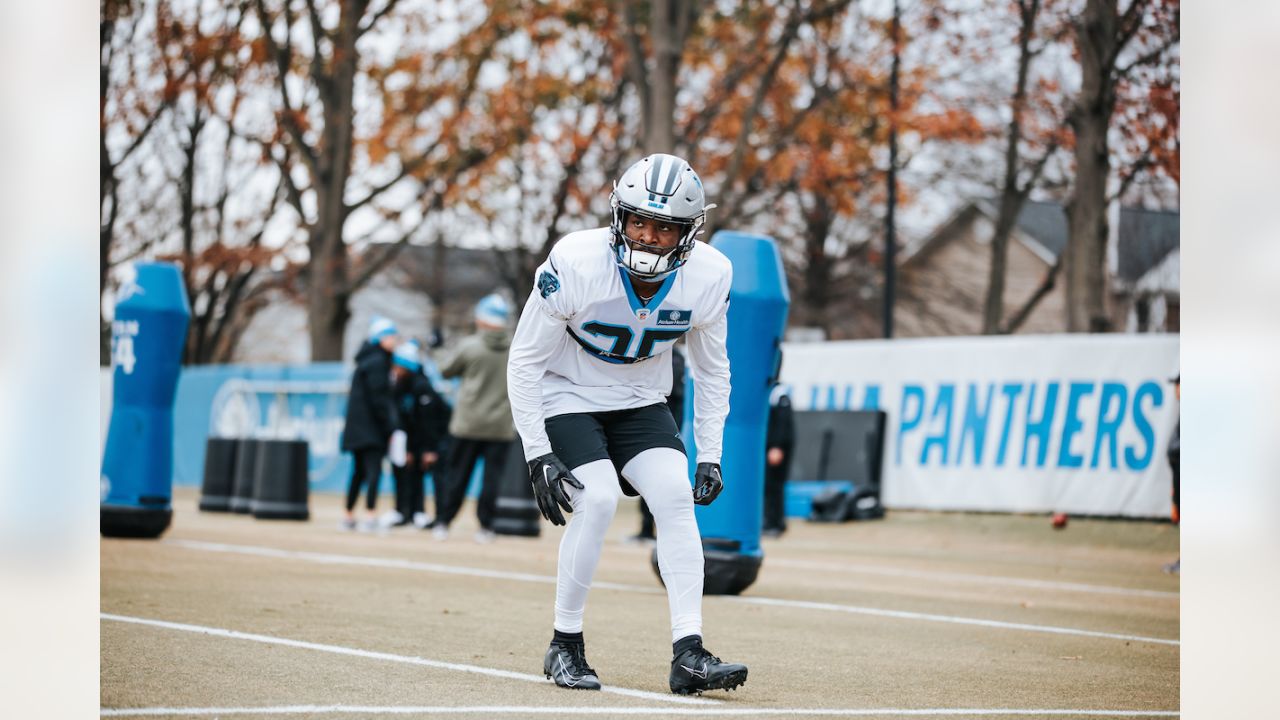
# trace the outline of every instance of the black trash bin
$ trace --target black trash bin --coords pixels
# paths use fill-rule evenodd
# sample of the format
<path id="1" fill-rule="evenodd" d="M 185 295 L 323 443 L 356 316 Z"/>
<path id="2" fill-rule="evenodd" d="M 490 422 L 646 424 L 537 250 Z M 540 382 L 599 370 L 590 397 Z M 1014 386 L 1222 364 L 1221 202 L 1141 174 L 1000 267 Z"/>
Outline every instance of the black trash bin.
<path id="1" fill-rule="evenodd" d="M 201 495 L 198 506 L 200 511 L 213 512 L 229 512 L 233 492 L 238 443 L 237 439 L 209 437 L 207 441 Z"/>
<path id="2" fill-rule="evenodd" d="M 517 438 L 511 445 L 501 479 L 492 530 L 497 534 L 512 536 L 537 537 L 540 535 L 540 524 L 541 514 L 534 498 L 529 478 L 528 466 L 525 460 L 521 441 Z"/>
<path id="3" fill-rule="evenodd" d="M 263 440 L 258 447 L 259 458 L 253 496 L 249 508 L 256 519 L 309 520 L 308 443 L 303 440 Z"/>
<path id="4" fill-rule="evenodd" d="M 238 439 L 234 468 L 231 499 L 229 505 L 231 512 L 242 514 L 247 514 L 251 512 L 251 506 L 254 494 L 259 461 L 259 447 L 263 441 L 255 439 Z"/>

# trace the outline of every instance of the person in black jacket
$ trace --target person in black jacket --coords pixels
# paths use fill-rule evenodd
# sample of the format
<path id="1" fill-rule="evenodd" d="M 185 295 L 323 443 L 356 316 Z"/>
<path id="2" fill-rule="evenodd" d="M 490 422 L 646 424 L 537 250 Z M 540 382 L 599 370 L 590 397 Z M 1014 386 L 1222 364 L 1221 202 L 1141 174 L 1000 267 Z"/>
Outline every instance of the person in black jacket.
<path id="1" fill-rule="evenodd" d="M 396 426 L 396 413 L 391 390 L 391 353 L 398 343 L 398 332 L 393 322 L 385 318 L 375 316 L 370 326 L 369 338 L 356 355 L 356 367 L 352 376 L 341 448 L 353 454 L 353 471 L 346 500 L 345 515 L 339 527 L 346 530 L 357 528 L 353 510 L 362 486 L 367 486 L 367 519 L 359 528 L 371 531 L 375 526 L 374 516 L 383 460 L 392 433 Z"/>
<path id="2" fill-rule="evenodd" d="M 403 465 L 393 465 L 396 493 L 396 509 L 391 514 L 389 525 L 396 526 L 412 524 L 421 529 L 430 525 L 425 512 L 424 475 L 439 462 L 442 441 L 447 433 L 449 413 L 446 403 L 423 372 L 419 345 L 411 340 L 399 345 L 393 354 L 393 389 L 399 420 L 398 429 L 406 434 L 406 451 Z"/>
<path id="3" fill-rule="evenodd" d="M 794 414 L 789 396 L 784 393 L 770 409 L 767 428 L 763 534 L 770 537 L 779 537 L 785 530 L 785 489 L 795 436 Z"/>
<path id="4" fill-rule="evenodd" d="M 1172 506 L 1171 519 L 1174 524 L 1179 524 L 1180 520 L 1180 418 L 1167 447 L 1167 458 L 1171 468 L 1172 478 L 1172 486 L 1171 490 Z M 1180 574 L 1180 557 L 1172 562 L 1162 567 L 1165 573 Z M 1176 400 L 1180 401 L 1180 372 L 1170 380 L 1174 386 Z"/>

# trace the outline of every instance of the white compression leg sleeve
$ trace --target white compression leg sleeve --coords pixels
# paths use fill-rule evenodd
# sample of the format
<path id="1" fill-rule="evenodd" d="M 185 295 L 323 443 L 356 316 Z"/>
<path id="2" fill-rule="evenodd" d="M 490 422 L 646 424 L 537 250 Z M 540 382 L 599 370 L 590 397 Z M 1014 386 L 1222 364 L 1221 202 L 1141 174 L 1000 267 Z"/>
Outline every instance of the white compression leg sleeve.
<path id="1" fill-rule="evenodd" d="M 689 635 L 702 633 L 702 597 L 704 578 L 704 561 L 700 534 L 696 523 L 686 455 L 672 448 L 654 448 L 640 453 L 622 469 L 622 474 L 643 497 L 654 517 L 657 534 L 657 553 L 660 572 L 667 591 L 670 610 L 673 642 Z"/>
<path id="2" fill-rule="evenodd" d="M 560 544 L 558 562 L 554 628 L 562 632 L 573 633 L 582 631 L 584 610 L 588 592 L 599 560 L 606 532 L 614 516 L 621 492 L 616 472 L 610 460 L 597 460 L 572 469 L 572 473 L 585 487 L 581 490 L 565 485 L 573 510 Z"/>

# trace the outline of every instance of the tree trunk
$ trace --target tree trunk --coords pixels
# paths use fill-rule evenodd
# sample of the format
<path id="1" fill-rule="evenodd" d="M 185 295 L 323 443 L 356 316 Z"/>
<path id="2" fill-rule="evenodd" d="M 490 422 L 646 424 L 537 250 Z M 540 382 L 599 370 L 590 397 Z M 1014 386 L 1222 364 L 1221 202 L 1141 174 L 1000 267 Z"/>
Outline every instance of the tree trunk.
<path id="1" fill-rule="evenodd" d="M 801 293 L 811 323 L 820 326 L 829 338 L 833 324 L 827 310 L 833 305 L 832 290 L 835 260 L 826 253 L 825 245 L 829 234 L 834 214 L 825 197 L 816 194 L 814 208 L 805 212 L 805 265 L 802 272 L 805 281 Z"/>
<path id="2" fill-rule="evenodd" d="M 653 0 L 650 9 L 650 36 L 653 48 L 654 72 L 649 75 L 650 95 L 649 115 L 646 119 L 644 148 L 646 153 L 672 153 L 674 149 L 674 122 L 676 83 L 684 43 L 687 36 L 690 10 L 679 0 Z"/>
<path id="3" fill-rule="evenodd" d="M 346 247 L 342 239 L 342 225 L 330 222 L 320 222 L 313 231 L 309 242 L 310 254 L 308 265 L 307 305 L 312 362 L 342 361 L 344 333 L 350 314 L 347 286 L 349 270 Z M 324 193 L 318 193 L 318 198 L 324 199 Z M 323 210 L 325 206 L 322 199 L 320 206 Z"/>
<path id="4" fill-rule="evenodd" d="M 1022 137 L 1022 118 L 1025 111 L 1029 66 L 1033 56 L 1030 47 L 1039 8 L 1039 0 L 1020 5 L 1019 62 L 1011 107 L 1012 111 L 1006 141 L 1004 177 L 996 226 L 991 241 L 991 257 L 987 291 L 984 304 L 982 333 L 987 335 L 999 333 L 1004 313 L 1004 295 L 1007 272 L 1007 261 L 1009 240 L 1030 188 L 1030 183 L 1025 188 L 1019 186 L 1020 144 Z"/>
<path id="5" fill-rule="evenodd" d="M 113 166 L 107 146 L 106 119 L 107 98 L 110 80 L 111 44 L 114 31 L 114 13 L 104 12 L 110 5 L 103 3 L 104 15 L 100 23 L 100 223 L 99 277 L 100 281 L 99 308 L 100 330 L 100 365 L 105 367 L 111 365 L 110 348 L 111 328 L 102 313 L 103 298 L 105 294 L 118 205 Z M 111 204 L 109 211 L 107 205 L 109 200 Z"/>
<path id="6" fill-rule="evenodd" d="M 1107 187 L 1110 170 L 1108 130 L 1115 103 L 1114 65 L 1119 43 L 1119 19 L 1116 0 L 1087 0 L 1085 12 L 1077 29 L 1082 71 L 1082 85 L 1080 95 L 1071 117 L 1076 139 L 1075 156 L 1077 169 L 1073 195 L 1068 204 L 1069 235 L 1065 258 L 1067 331 L 1072 332 L 1102 332 L 1110 329 L 1107 299 L 1106 241 L 1108 236 Z"/>
<path id="7" fill-rule="evenodd" d="M 197 295 L 194 272 L 196 262 L 195 241 L 195 206 L 196 154 L 204 122 L 198 100 L 194 100 L 196 105 L 192 122 L 187 128 L 188 134 L 187 140 L 182 146 L 183 166 L 179 183 L 180 205 L 180 227 L 183 259 L 181 273 L 189 307 L 199 315 L 196 302 Z M 201 355 L 203 338 L 201 322 L 190 322 L 188 328 L 183 360 L 185 364 L 193 363 Z M 205 313 L 212 310 L 206 307 Z"/>
<path id="8" fill-rule="evenodd" d="M 310 253 L 309 284 L 307 290 L 312 362 L 342 360 L 344 331 L 350 315 L 349 258 L 343 232 L 349 209 L 345 202 L 345 189 L 351 168 L 354 112 L 353 98 L 358 56 L 356 45 L 359 23 L 367 3 L 362 0 L 345 0 L 342 4 L 341 17 L 333 38 L 332 72 L 325 77 L 315 77 L 324 107 L 324 125 L 317 153 L 317 175 L 313 187 L 316 192 L 318 219 L 309 239 Z"/>

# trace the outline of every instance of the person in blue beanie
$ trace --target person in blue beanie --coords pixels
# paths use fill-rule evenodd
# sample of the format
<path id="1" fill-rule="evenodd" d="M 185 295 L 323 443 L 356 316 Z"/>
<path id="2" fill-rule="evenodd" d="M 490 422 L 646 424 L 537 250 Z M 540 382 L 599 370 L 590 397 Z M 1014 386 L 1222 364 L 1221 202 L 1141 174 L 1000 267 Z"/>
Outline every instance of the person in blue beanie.
<path id="1" fill-rule="evenodd" d="M 393 321 L 376 315 L 370 324 L 368 338 L 355 357 L 356 366 L 351 381 L 341 448 L 353 455 L 353 470 L 346 499 L 345 512 L 339 528 L 346 530 L 357 529 L 354 510 L 362 485 L 367 488 L 366 508 L 368 517 L 358 527 L 362 530 L 372 530 L 376 525 L 374 514 L 383 459 L 396 424 L 396 413 L 391 390 L 391 355 L 399 341 L 398 331 Z"/>
<path id="2" fill-rule="evenodd" d="M 398 526 L 412 524 L 419 528 L 426 528 L 429 524 L 425 511 L 424 488 L 424 475 L 436 466 L 447 427 L 449 410 L 446 403 L 423 371 L 420 347 L 416 341 L 410 340 L 399 345 L 393 353 L 392 361 L 393 391 L 398 417 L 397 429 L 405 434 L 405 453 L 403 458 L 392 458 L 392 469 L 395 485 L 396 507 L 390 514 L 388 526 Z"/>

